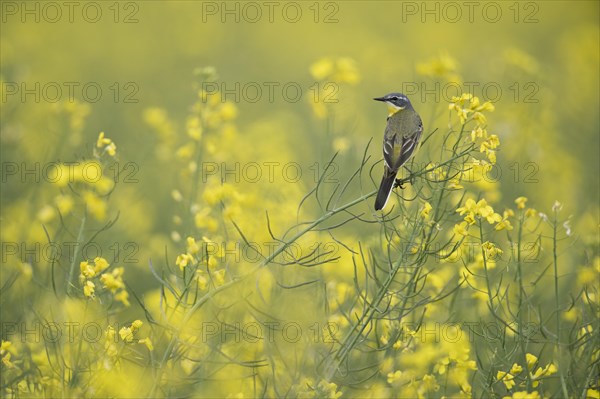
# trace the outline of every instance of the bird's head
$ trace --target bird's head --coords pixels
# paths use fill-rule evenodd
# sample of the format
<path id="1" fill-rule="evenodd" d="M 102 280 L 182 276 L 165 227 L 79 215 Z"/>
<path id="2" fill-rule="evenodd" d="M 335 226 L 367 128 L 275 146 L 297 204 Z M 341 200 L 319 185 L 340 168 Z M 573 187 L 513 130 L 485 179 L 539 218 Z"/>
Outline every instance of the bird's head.
<path id="1" fill-rule="evenodd" d="M 411 104 L 407 96 L 401 93 L 391 93 L 382 97 L 374 98 L 374 100 L 384 102 L 391 106 L 395 111 L 399 111 L 411 106 Z"/>

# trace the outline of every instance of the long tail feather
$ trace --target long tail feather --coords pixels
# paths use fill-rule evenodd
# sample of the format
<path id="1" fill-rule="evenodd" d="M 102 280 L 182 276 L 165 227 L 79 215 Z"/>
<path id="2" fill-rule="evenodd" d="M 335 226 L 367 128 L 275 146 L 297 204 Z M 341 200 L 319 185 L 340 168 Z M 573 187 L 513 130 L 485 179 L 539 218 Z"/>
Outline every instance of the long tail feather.
<path id="1" fill-rule="evenodd" d="M 384 208 L 388 200 L 393 188 L 396 176 L 395 172 L 390 170 L 386 167 L 379 189 L 376 199 L 375 204 L 375 209 L 376 211 L 380 210 Z"/>

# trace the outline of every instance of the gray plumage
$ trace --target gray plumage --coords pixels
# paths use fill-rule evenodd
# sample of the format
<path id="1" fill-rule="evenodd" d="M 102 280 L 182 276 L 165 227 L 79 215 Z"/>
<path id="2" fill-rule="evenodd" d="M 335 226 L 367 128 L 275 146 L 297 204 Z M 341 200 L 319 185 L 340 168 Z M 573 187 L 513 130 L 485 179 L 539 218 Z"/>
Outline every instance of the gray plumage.
<path id="1" fill-rule="evenodd" d="M 375 202 L 375 210 L 379 210 L 384 208 L 392 191 L 398 170 L 403 165 L 409 160 L 414 153 L 418 145 L 423 129 L 421 118 L 415 110 L 406 96 L 400 93 L 392 93 L 380 98 L 375 98 L 375 100 L 388 103 L 396 109 L 395 113 L 388 117 L 383 141 L 384 169 L 384 173 Z"/>

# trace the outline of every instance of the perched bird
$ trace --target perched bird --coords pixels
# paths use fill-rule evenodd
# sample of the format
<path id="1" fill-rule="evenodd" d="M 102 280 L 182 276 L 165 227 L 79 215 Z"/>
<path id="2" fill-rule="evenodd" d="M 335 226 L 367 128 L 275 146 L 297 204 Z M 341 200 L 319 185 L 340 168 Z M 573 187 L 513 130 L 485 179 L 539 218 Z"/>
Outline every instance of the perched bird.
<path id="1" fill-rule="evenodd" d="M 393 109 L 392 113 L 388 116 L 383 142 L 384 168 L 384 173 L 375 202 L 375 210 L 378 211 L 384 208 L 388 200 L 393 188 L 397 173 L 400 167 L 406 163 L 414 153 L 418 145 L 423 130 L 422 121 L 420 117 L 405 94 L 399 93 L 391 93 L 383 97 L 373 99 L 384 102 L 390 105 Z"/>

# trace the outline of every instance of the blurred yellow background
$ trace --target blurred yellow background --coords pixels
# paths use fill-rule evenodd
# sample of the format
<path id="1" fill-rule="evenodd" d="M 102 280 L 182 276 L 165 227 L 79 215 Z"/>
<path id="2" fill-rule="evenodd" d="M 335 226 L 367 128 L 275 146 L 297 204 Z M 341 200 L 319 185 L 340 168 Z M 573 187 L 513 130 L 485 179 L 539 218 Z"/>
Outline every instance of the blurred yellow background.
<path id="1" fill-rule="evenodd" d="M 548 214 L 557 200 L 577 239 L 562 252 L 561 274 L 565 277 L 562 306 L 586 283 L 597 287 L 600 153 L 600 48 L 599 3 L 595 1 L 517 1 L 511 2 L 327 1 L 267 2 L 207 1 L 32 2 L 2 1 L 0 49 L 2 176 L 2 237 L 3 245 L 2 278 L 3 323 L 32 322 L 41 314 L 52 320 L 94 320 L 105 330 L 108 322 L 130 323 L 142 318 L 146 329 L 165 303 L 165 281 L 180 281 L 164 270 L 185 274 L 185 252 L 195 255 L 189 240 L 237 245 L 242 241 L 237 228 L 252 242 L 261 243 L 263 254 L 291 227 L 309 217 L 316 219 L 324 212 L 314 201 L 297 211 L 302 198 L 325 172 L 324 192 L 331 195 L 337 182 L 343 184 L 359 167 L 366 150 L 370 167 L 379 159 L 387 109 L 371 99 L 395 91 L 407 94 L 422 118 L 426 135 L 435 131 L 434 139 L 415 156 L 417 166 L 440 161 L 437 146 L 455 119 L 447 104 L 465 92 L 494 103 L 495 112 L 486 114 L 489 132 L 497 135 L 501 143 L 491 177 L 471 186 L 473 197 L 484 196 L 498 212 L 515 206 L 515 198 L 524 196 L 535 209 Z M 281 368 L 269 378 L 255 370 L 204 367 L 200 372 L 191 364 L 209 351 L 199 345 L 167 361 L 171 342 L 155 328 L 144 332 L 163 352 L 145 363 L 134 356 L 139 367 L 82 384 L 74 376 L 56 379 L 69 384 L 43 382 L 47 395 L 61 391 L 74 395 L 151 396 L 292 396 L 306 370 L 319 368 L 279 354 L 265 343 L 227 352 L 231 363 L 269 358 Z M 326 231 L 314 232 L 301 239 L 299 249 L 306 256 L 318 241 L 333 244 L 340 261 L 309 268 L 264 268 L 234 295 L 234 304 L 216 299 L 193 318 L 247 322 L 246 300 L 274 317 L 296 320 L 304 327 L 331 320 L 324 304 L 328 282 L 345 281 L 332 290 L 345 300 L 354 296 L 352 255 L 338 240 L 356 251 L 360 242 L 372 250 L 382 247 L 379 224 L 347 224 L 330 236 Z M 101 257 L 124 268 L 123 281 L 115 272 L 111 302 L 86 302 L 92 280 L 103 268 L 85 274 L 79 263 L 97 256 L 78 253 L 75 261 L 65 254 L 56 266 L 23 250 L 54 239 L 77 243 L 81 237 L 101 243 Z M 95 158 L 116 161 L 103 172 L 118 182 L 86 192 L 50 181 L 48 165 L 89 159 L 104 147 L 96 144 L 101 131 L 116 144 L 116 156 L 105 152 Z M 370 385 L 337 384 L 348 397 L 392 395 L 393 367 L 381 359 L 383 380 Z M 201 291 L 215 279 L 215 286 L 226 286 L 229 273 L 250 272 L 256 264 L 233 249 L 223 271 L 197 277 Z M 375 190 L 382 164 L 374 165 L 371 179 L 367 170 L 346 190 L 342 204 Z M 192 343 L 184 316 L 175 316 L 180 342 Z M 131 388 L 107 386 L 118 378 L 154 381 Z M 373 222 L 372 197 L 358 204 L 354 211 Z M 310 341 L 299 349 L 280 341 L 285 352 L 315 356 Z M 336 395 L 336 388 L 316 381 L 314 395 Z M 292 291 L 281 288 L 315 280 L 320 283 Z M 75 375 L 94 369 L 90 363 L 69 369 Z M 469 395 L 466 389 L 448 389 L 449 395 Z M 75 348 L 63 349 L 64 358 L 73 359 Z M 193 115 L 203 109 L 212 110 L 200 120 Z M 464 297 L 459 315 L 470 314 Z M 15 342 L 14 359 L 25 350 Z M 40 370 L 53 363 L 35 359 Z M 582 280 L 578 267 L 593 273 Z M 479 303 L 478 315 L 486 313 L 485 301 Z M 484 392 L 482 378 L 472 391 Z M 118 216 L 117 222 L 106 231 L 100 230 Z M 324 170 L 337 152 L 333 169 Z M 94 358 L 93 349 L 80 358 Z M 451 277 L 439 275 L 437 284 Z M 538 272 L 550 263 L 540 262 Z"/>

